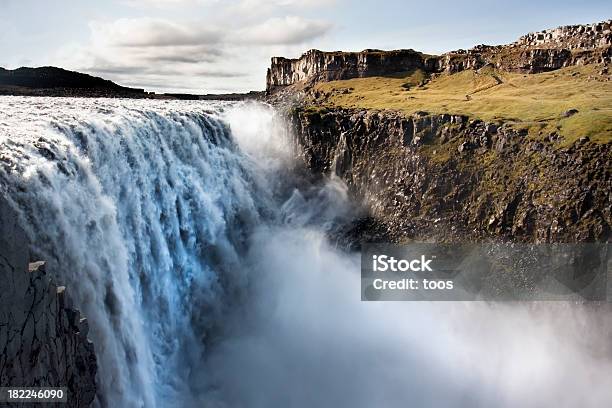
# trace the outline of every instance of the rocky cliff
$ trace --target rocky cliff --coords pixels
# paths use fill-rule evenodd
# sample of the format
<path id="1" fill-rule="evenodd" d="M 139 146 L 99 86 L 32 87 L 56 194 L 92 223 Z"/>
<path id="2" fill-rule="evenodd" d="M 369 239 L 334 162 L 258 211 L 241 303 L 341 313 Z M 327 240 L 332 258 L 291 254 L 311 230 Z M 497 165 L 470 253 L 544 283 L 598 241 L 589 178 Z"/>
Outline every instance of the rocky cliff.
<path id="1" fill-rule="evenodd" d="M 406 71 L 417 68 L 429 71 L 437 70 L 438 59 L 412 50 L 396 50 L 392 51 L 366 50 L 357 53 L 347 52 L 324 52 L 317 50 L 310 50 L 297 59 L 290 59 L 279 57 L 272 58 L 272 65 L 267 74 L 267 90 L 272 91 L 278 87 L 290 85 L 300 82 L 313 82 L 337 80 L 361 77 L 385 75 Z"/>
<path id="2" fill-rule="evenodd" d="M 67 387 L 68 407 L 89 407 L 95 396 L 95 378 L 97 367 L 93 344 L 87 338 L 88 329 L 87 320 L 71 307 L 65 288 L 56 286 L 47 275 L 44 262 L 29 263 L 28 243 L 24 232 L 18 227 L 15 214 L 0 197 L 0 349 L 0 382 L 1 386 L 30 387 L 42 386 L 55 387 Z"/>
<path id="3" fill-rule="evenodd" d="M 563 26 L 532 33 L 523 36 L 517 41 L 510 45 L 519 46 L 523 46 L 535 48 L 567 48 L 571 50 L 580 49 L 595 49 L 612 45 L 612 38 L 611 31 L 612 19 L 592 24 Z"/>
<path id="4" fill-rule="evenodd" d="M 310 50 L 297 59 L 274 57 L 267 74 L 267 89 L 270 93 L 281 87 L 301 83 L 308 86 L 316 82 L 347 79 L 371 76 L 384 76 L 407 71 L 417 68 L 429 73 L 449 72 L 453 73 L 468 69 L 477 69 L 489 64 L 505 71 L 531 73 L 543 72 L 570 66 L 591 63 L 609 63 L 612 59 L 612 43 L 611 20 L 593 24 L 566 26 L 529 34 L 508 45 L 498 46 L 479 45 L 469 50 L 460 50 L 449 52 L 439 56 L 430 56 L 411 50 L 382 51 L 378 50 L 365 50 L 361 52 L 324 52 L 316 50 Z"/>
<path id="5" fill-rule="evenodd" d="M 612 19 L 602 22 L 584 25 L 578 25 L 564 26 L 528 34 L 511 44 L 500 46 L 479 45 L 469 50 L 458 50 L 441 55 L 439 61 L 437 70 L 454 73 L 466 69 L 477 69 L 489 64 L 498 69 L 511 72 L 534 73 L 549 71 L 569 66 L 597 63 L 607 64 L 612 60 L 612 33 L 611 29 Z"/>
<path id="6" fill-rule="evenodd" d="M 459 115 L 432 115 L 422 112 L 409 116 L 396 113 L 346 109 L 306 108 L 293 108 L 291 115 L 301 153 L 307 165 L 316 173 L 337 175 L 348 183 L 354 194 L 363 198 L 371 210 L 372 218 L 357 226 L 360 239 L 382 239 L 396 241 L 407 239 L 434 239 L 438 240 L 504 238 L 528 242 L 565 242 L 610 241 L 612 184 L 612 144 L 597 144 L 583 138 L 568 146 L 559 145 L 559 136 L 553 133 L 537 141 L 509 126 L 469 119 Z"/>

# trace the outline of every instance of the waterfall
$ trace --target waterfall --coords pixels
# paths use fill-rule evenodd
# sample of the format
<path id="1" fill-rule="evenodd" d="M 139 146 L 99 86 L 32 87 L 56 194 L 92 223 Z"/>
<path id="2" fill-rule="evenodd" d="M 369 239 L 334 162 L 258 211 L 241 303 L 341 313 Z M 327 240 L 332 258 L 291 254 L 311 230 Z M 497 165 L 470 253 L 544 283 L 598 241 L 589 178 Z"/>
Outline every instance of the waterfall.
<path id="1" fill-rule="evenodd" d="M 98 356 L 100 393 L 110 406 L 154 406 L 160 398 L 175 399 L 185 393 L 191 362 L 202 360 L 207 335 L 218 324 L 224 308 L 239 297 L 248 280 L 239 258 L 249 230 L 265 216 L 271 197 L 258 178 L 252 160 L 239 151 L 227 125 L 220 119 L 225 104 L 190 105 L 167 102 L 153 104 L 136 101 L 97 101 L 85 99 L 7 99 L 1 103 L 10 107 L 1 117 L 2 164 L 0 174 L 4 192 L 19 211 L 37 256 L 48 261 L 59 282 L 67 285 L 69 293 L 88 318 Z"/>
<path id="2" fill-rule="evenodd" d="M 359 255 L 341 252 L 330 244 L 326 234 L 336 225 L 351 220 L 357 211 L 343 183 L 333 179 L 312 184 L 294 172 L 293 148 L 286 128 L 272 108 L 259 104 L 216 102 L 0 97 L 0 191 L 17 211 L 36 258 L 46 260 L 58 283 L 65 285 L 75 304 L 87 316 L 99 363 L 97 405 L 105 407 L 312 407 L 372 406 L 467 407 L 490 406 L 509 407 L 570 406 L 601 407 L 612 398 L 609 309 L 595 311 L 574 304 L 514 305 L 359 302 Z"/>

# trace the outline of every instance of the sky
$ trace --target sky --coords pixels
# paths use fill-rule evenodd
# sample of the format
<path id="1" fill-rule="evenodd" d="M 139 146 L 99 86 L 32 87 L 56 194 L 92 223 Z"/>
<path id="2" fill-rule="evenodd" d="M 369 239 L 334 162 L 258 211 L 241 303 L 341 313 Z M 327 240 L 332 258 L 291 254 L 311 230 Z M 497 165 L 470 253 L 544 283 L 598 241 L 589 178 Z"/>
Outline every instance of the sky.
<path id="1" fill-rule="evenodd" d="M 391 49 L 410 48 L 434 54 L 481 44 L 500 44 L 512 42 L 525 33 L 563 25 L 595 22 L 612 18 L 612 2 L 595 0 L 466 1 L 334 0 L 84 0 L 0 0 L 0 66 L 11 69 L 23 66 L 40 66 L 51 65 L 104 77 L 123 85 L 159 92 L 222 93 L 265 89 L 265 75 L 272 56 L 297 57 L 309 49 L 357 51 L 368 48 Z"/>

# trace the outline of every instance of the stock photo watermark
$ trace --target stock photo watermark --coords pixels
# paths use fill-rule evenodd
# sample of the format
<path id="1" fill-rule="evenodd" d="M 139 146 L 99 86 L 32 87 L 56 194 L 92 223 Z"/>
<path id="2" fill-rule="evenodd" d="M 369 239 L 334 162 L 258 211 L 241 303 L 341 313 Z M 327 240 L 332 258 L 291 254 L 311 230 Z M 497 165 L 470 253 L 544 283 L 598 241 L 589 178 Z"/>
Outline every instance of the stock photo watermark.
<path id="1" fill-rule="evenodd" d="M 599 301 L 611 301 L 612 297 L 610 270 L 610 245 L 592 243 L 570 244 L 520 244 L 514 243 L 480 244 L 446 244 L 419 243 L 404 245 L 378 244 L 366 244 L 362 247 L 361 270 L 361 300 L 366 301 Z"/>

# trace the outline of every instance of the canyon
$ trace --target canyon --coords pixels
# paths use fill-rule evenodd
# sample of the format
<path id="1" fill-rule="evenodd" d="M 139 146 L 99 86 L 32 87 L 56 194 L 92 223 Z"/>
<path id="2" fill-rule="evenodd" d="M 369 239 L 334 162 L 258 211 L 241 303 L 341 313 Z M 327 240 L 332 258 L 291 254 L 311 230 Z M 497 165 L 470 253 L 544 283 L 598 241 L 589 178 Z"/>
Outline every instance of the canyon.
<path id="1" fill-rule="evenodd" d="M 262 164 L 266 159 L 244 155 L 222 112 L 230 105 L 188 105 L 181 101 L 75 100 L 68 99 L 31 106 L 27 100 L 15 99 L 24 106 L 0 121 L 7 130 L 0 161 L 1 191 L 12 200 L 0 199 L 0 304 L 0 382 L 13 385 L 68 386 L 70 406 L 89 406 L 96 397 L 101 405 L 154 406 L 157 391 L 168 400 L 195 403 L 185 391 L 207 343 L 215 341 L 226 305 L 219 302 L 229 293 L 242 301 L 248 274 L 241 268 L 249 231 L 274 212 L 307 229 L 319 215 L 336 212 L 336 196 L 325 190 L 310 197 L 297 190 L 278 210 L 267 188 L 281 172 L 253 173 L 254 163 Z M 283 115 L 297 156 L 314 180 L 348 185 L 348 200 L 366 209 L 339 231 L 322 230 L 343 248 L 358 249 L 361 242 L 460 242 L 503 241 L 537 243 L 609 242 L 612 222 L 612 107 L 610 103 L 611 21 L 562 27 L 529 34 L 503 47 L 481 45 L 436 56 L 411 50 L 346 52 L 309 51 L 297 59 L 274 57 L 267 75 L 267 100 Z M 11 77 L 7 93 L 74 95 L 73 83 L 56 83 L 37 88 Z M 77 96 L 153 97 L 141 90 L 119 89 L 90 77 L 92 89 Z M 27 130 L 13 118 L 33 108 L 51 125 Z M 104 347 L 94 348 L 88 322 L 74 306 L 69 293 L 77 293 Z M 20 224 L 30 224 L 30 236 L 41 235 L 35 252 Z M 303 211 L 309 199 L 319 203 L 314 215 Z M 238 125 L 262 114 L 247 112 Z M 140 324 L 146 320 L 155 330 L 144 332 Z M 280 240 L 267 230 L 264 241 Z M 151 378 L 168 387 L 156 389 Z M 40 125 L 27 117 L 20 122 Z M 246 146 L 266 143 L 257 139 Z M 344 198 L 343 189 L 332 192 Z"/>

